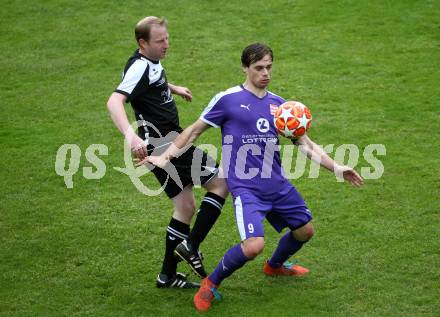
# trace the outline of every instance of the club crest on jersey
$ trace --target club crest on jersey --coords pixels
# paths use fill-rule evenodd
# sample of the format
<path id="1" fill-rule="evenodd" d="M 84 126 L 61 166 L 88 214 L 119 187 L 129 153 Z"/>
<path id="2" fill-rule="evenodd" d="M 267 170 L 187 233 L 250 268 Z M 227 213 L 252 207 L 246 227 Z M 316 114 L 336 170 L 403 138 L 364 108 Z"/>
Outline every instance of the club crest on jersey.
<path id="1" fill-rule="evenodd" d="M 276 112 L 278 108 L 278 106 L 273 104 L 270 104 L 270 113 L 271 115 L 275 115 Z"/>
<path id="2" fill-rule="evenodd" d="M 257 121 L 256 126 L 257 128 L 260 132 L 264 133 L 268 132 L 270 128 L 269 121 L 267 119 L 263 118 L 259 118 Z"/>

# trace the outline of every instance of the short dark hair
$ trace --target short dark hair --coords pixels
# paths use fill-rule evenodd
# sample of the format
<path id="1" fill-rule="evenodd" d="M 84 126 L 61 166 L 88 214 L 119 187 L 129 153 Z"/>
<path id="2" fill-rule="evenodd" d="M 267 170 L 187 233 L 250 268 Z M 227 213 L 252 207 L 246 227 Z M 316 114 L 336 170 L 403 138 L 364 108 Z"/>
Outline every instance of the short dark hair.
<path id="1" fill-rule="evenodd" d="M 270 55 L 273 62 L 273 52 L 271 48 L 265 44 L 259 43 L 255 43 L 248 46 L 244 49 L 242 53 L 241 60 L 243 66 L 248 67 L 252 64 L 262 59 L 265 55 Z"/>
<path id="2" fill-rule="evenodd" d="M 141 39 L 143 39 L 147 42 L 149 42 L 150 38 L 151 27 L 154 25 L 165 26 L 166 28 L 167 24 L 167 21 L 164 17 L 160 18 L 153 16 L 149 16 L 144 18 L 138 22 L 135 28 L 135 37 L 137 42 Z"/>

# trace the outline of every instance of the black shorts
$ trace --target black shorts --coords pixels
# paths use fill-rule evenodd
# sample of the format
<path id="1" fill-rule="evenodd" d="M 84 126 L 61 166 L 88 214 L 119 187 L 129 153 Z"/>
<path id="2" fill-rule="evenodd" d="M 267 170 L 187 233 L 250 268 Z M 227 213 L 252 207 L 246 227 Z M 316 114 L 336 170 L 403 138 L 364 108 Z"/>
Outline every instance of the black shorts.
<path id="1" fill-rule="evenodd" d="M 163 169 L 155 166 L 152 171 L 158 180 L 161 186 L 165 186 L 164 190 L 168 197 L 172 198 L 176 196 L 188 185 L 203 185 L 215 177 L 219 173 L 218 165 L 213 158 L 206 153 L 195 146 L 191 146 L 188 150 L 178 157 L 171 160 L 169 165 Z"/>

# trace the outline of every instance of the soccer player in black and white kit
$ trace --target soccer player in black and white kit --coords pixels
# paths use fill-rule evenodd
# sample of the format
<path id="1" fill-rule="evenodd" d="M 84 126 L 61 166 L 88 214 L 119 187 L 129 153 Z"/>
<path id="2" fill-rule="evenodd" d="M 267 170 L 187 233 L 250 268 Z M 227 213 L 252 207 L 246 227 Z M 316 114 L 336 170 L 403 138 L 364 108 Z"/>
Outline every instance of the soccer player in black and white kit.
<path id="1" fill-rule="evenodd" d="M 160 62 L 166 55 L 169 45 L 169 37 L 166 19 L 149 16 L 139 21 L 135 28 L 135 37 L 139 47 L 129 59 L 124 69 L 122 81 L 110 97 L 107 104 L 113 122 L 130 144 L 133 153 L 140 161 L 156 150 L 170 142 L 169 133 L 179 134 L 183 129 L 179 126 L 178 112 L 172 94 L 178 95 L 190 102 L 193 96 L 188 88 L 168 83 L 164 70 Z M 198 276 L 205 278 L 206 274 L 197 249 L 219 216 L 228 192 L 224 179 L 218 177 L 219 170 L 214 161 L 203 152 L 195 147 L 192 147 L 180 157 L 173 159 L 173 164 L 179 176 L 169 174 L 166 170 L 155 167 L 152 171 L 173 203 L 174 212 L 166 231 L 165 254 L 161 271 L 156 280 L 156 287 L 197 288 L 199 284 L 187 280 L 185 275 L 176 272 L 178 257 L 186 261 Z M 198 183 L 208 190 L 202 202 L 193 228 L 190 233 L 190 223 L 195 211 L 195 200 L 192 191 L 194 183 Z M 136 133 L 130 125 L 124 107 L 124 102 L 131 102 L 137 121 L 141 122 Z M 191 166 L 194 155 L 202 159 L 199 168 L 199 180 L 194 181 L 194 166 Z"/>

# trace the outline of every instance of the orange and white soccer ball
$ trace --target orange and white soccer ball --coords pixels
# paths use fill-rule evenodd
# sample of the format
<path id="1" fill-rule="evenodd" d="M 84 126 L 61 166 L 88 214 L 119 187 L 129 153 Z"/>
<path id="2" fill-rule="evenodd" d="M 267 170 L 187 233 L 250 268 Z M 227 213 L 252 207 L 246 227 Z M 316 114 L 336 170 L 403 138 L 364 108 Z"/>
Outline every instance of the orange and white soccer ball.
<path id="1" fill-rule="evenodd" d="M 310 110 L 306 106 L 299 102 L 295 101 L 287 101 L 278 107 L 274 115 L 274 122 L 278 133 L 288 138 L 295 139 L 300 137 L 306 133 L 309 129 L 311 125 L 312 120 L 312 116 Z"/>

